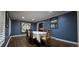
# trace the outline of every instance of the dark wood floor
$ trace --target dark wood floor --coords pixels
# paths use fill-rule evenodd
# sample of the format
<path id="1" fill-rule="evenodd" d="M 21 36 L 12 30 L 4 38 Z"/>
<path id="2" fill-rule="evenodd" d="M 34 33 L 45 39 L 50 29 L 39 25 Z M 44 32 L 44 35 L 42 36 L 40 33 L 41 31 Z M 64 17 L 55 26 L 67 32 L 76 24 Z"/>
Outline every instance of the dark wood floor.
<path id="1" fill-rule="evenodd" d="M 8 45 L 8 47 L 36 47 L 36 45 L 33 45 L 28 42 L 25 37 L 12 37 Z"/>
<path id="2" fill-rule="evenodd" d="M 27 41 L 25 37 L 13 37 L 12 39 L 11 37 L 10 43 L 9 41 L 8 47 L 37 47 L 37 45 L 33 44 L 31 44 Z M 48 45 L 52 47 L 77 47 L 77 45 L 72 44 L 59 41 L 52 39 L 51 38 L 48 42 Z M 40 46 L 43 47 L 45 46 Z"/>
<path id="3" fill-rule="evenodd" d="M 49 44 L 50 45 L 54 47 L 77 47 L 77 45 L 65 42 L 59 41 L 54 39 L 50 39 Z"/>

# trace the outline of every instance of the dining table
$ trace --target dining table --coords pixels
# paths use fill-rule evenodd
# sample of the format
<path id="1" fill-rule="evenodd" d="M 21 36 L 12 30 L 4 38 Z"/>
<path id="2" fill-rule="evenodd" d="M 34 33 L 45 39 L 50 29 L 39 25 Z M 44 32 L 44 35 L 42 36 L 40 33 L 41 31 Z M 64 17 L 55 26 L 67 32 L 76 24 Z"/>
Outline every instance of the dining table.
<path id="1" fill-rule="evenodd" d="M 39 43 L 41 42 L 41 38 L 40 40 L 41 36 L 48 34 L 47 33 L 47 32 L 35 31 L 33 31 L 33 38 L 36 38 Z"/>

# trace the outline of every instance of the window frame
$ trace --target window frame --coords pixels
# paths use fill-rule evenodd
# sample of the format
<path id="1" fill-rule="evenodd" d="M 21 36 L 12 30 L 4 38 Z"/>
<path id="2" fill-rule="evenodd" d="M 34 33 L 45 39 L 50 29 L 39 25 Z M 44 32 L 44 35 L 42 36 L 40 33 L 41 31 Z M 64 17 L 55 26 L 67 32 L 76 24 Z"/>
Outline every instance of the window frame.
<path id="1" fill-rule="evenodd" d="M 58 18 L 51 18 L 50 23 L 51 23 L 50 28 L 53 29 L 57 29 L 58 27 Z M 53 25 L 56 27 L 51 27 Z M 55 23 L 54 21 L 56 20 L 56 21 Z M 52 21 L 53 21 L 54 22 L 53 24 Z"/>

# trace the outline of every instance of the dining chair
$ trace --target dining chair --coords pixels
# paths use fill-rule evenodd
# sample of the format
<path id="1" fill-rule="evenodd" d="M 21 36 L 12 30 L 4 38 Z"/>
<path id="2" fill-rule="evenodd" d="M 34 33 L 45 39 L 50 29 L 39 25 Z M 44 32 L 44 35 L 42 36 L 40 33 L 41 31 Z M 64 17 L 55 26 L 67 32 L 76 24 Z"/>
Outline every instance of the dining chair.
<path id="1" fill-rule="evenodd" d="M 26 28 L 26 39 L 28 42 L 28 30 Z"/>
<path id="2" fill-rule="evenodd" d="M 33 34 L 31 29 L 29 29 L 28 32 L 28 39 L 29 43 L 33 44 Z"/>
<path id="3" fill-rule="evenodd" d="M 49 46 L 47 47 L 51 46 L 51 32 L 50 28 L 47 32 L 46 39 L 46 46 Z"/>
<path id="4" fill-rule="evenodd" d="M 26 40 L 31 44 L 33 44 L 33 35 L 31 29 L 27 30 L 26 28 Z"/>
<path id="5" fill-rule="evenodd" d="M 51 36 L 50 35 L 50 31 L 48 30 L 46 34 L 47 35 L 42 35 L 41 38 L 41 45 L 48 46 L 50 46 L 51 41 L 50 43 Z"/>
<path id="6" fill-rule="evenodd" d="M 33 41 L 34 44 L 39 47 L 41 46 L 39 42 L 38 42 L 36 38 L 34 38 Z"/>
<path id="7" fill-rule="evenodd" d="M 45 35 L 41 35 L 40 39 L 41 41 L 41 46 L 46 46 L 46 42 L 47 38 L 46 39 L 47 35 L 47 32 Z"/>

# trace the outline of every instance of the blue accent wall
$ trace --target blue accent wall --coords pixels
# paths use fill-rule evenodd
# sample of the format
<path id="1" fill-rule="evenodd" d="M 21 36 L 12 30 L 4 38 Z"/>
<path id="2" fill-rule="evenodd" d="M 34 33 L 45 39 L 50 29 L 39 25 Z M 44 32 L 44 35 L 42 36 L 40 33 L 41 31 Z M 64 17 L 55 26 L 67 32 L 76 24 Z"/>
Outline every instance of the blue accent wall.
<path id="1" fill-rule="evenodd" d="M 37 24 L 38 23 L 35 22 L 31 23 L 32 27 L 31 25 L 32 31 L 36 31 L 37 29 Z"/>
<path id="2" fill-rule="evenodd" d="M 58 22 L 58 28 L 54 29 L 51 30 L 51 33 L 53 37 L 55 37 L 66 40 L 70 41 L 77 42 L 77 12 L 70 12 L 66 14 L 64 14 L 53 18 L 57 18 Z M 50 27 L 50 23 L 51 25 L 50 20 L 51 19 L 46 19 L 48 20 L 41 21 L 39 21 L 44 23 L 44 27 L 46 30 L 47 31 Z"/>
<path id="3" fill-rule="evenodd" d="M 62 39 L 68 40 L 71 41 L 77 42 L 77 13 L 75 12 L 71 12 L 60 16 L 58 16 L 58 28 L 57 29 L 53 29 L 52 31 L 53 35 L 52 36 Z"/>
<path id="4" fill-rule="evenodd" d="M 11 35 L 16 35 L 21 34 L 20 29 L 20 21 L 14 20 L 12 20 L 11 23 Z"/>
<path id="5" fill-rule="evenodd" d="M 24 21 L 12 20 L 11 23 L 11 35 L 18 35 L 23 34 L 21 31 L 21 22 L 22 22 Z M 32 31 L 35 31 L 36 29 L 36 23 L 34 23 L 30 22 L 32 26 L 30 27 L 32 27 Z"/>

